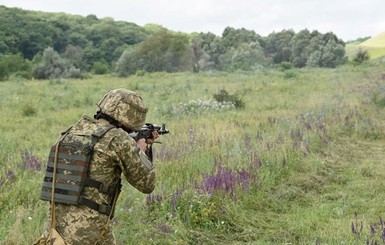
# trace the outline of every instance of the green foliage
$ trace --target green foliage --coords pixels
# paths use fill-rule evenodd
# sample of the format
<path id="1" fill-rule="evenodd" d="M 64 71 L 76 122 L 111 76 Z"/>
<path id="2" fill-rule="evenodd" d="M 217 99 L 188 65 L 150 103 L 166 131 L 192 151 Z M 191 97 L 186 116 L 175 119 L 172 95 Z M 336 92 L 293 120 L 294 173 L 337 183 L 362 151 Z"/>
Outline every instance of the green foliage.
<path id="1" fill-rule="evenodd" d="M 292 38 L 294 37 L 295 33 L 293 30 L 283 30 L 280 32 L 274 32 L 268 35 L 266 39 L 265 50 L 267 54 L 267 56 L 272 58 L 275 64 L 279 64 L 283 62 L 288 62 L 292 61 L 291 42 Z"/>
<path id="2" fill-rule="evenodd" d="M 334 68 L 339 65 L 345 64 L 347 60 L 345 56 L 345 45 L 342 40 L 338 39 L 336 35 L 330 32 L 325 34 L 322 34 L 317 31 L 310 32 L 306 29 L 294 35 L 291 41 L 291 51 L 292 63 L 297 67 L 311 66 L 312 67 L 327 67 Z"/>
<path id="3" fill-rule="evenodd" d="M 31 60 L 37 55 L 43 52 L 47 47 L 51 47 L 60 54 L 66 53 L 65 58 L 72 62 L 74 66 L 89 72 L 95 62 L 106 62 L 110 65 L 119 58 L 123 51 L 121 47 L 138 43 L 144 40 L 147 36 L 145 29 L 131 23 L 115 21 L 110 18 L 106 18 L 99 20 L 96 16 L 90 17 L 92 15 L 85 17 L 59 13 L 46 13 L 34 11 L 29 11 L 13 8 L 8 8 L 0 6 L 0 54 L 14 54 L 21 53 L 23 58 Z M 72 52 L 75 46 L 78 52 Z"/>
<path id="4" fill-rule="evenodd" d="M 193 69 L 190 60 L 189 45 L 187 36 L 182 34 L 174 34 L 164 29 L 154 34 L 147 39 L 136 46 L 126 50 L 119 59 L 116 66 L 116 71 L 119 76 L 125 76 L 133 74 L 140 70 L 148 72 L 156 72 L 160 71 L 173 72 Z"/>
<path id="5" fill-rule="evenodd" d="M 123 53 L 117 62 L 115 70 L 118 76 L 121 77 L 126 77 L 126 76 L 134 74 L 142 68 L 142 64 L 141 59 L 136 49 L 131 48 L 127 50 L 123 52 Z"/>
<path id="6" fill-rule="evenodd" d="M 356 52 L 355 56 L 353 58 L 353 62 L 356 64 L 360 64 L 364 62 L 369 60 L 370 58 L 370 56 L 368 50 L 363 48 L 359 48 Z"/>
<path id="7" fill-rule="evenodd" d="M 92 67 L 91 71 L 95 74 L 100 74 L 98 75 L 105 74 L 109 73 L 109 68 L 108 64 L 100 62 L 95 62 Z"/>
<path id="8" fill-rule="evenodd" d="M 285 70 L 289 70 L 295 67 L 294 66 L 292 63 L 285 61 L 281 63 L 277 66 L 282 70 L 285 71 Z"/>
<path id="9" fill-rule="evenodd" d="M 173 72 L 180 71 L 191 70 L 192 65 L 183 61 L 189 56 L 189 40 L 187 35 L 178 33 L 176 34 L 170 32 L 166 30 L 163 30 L 157 33 L 156 33 L 141 43 L 138 47 L 138 54 L 142 62 L 143 70 L 146 70 L 148 72 L 155 72 L 160 71 Z"/>
<path id="10" fill-rule="evenodd" d="M 261 37 L 253 31 L 248 30 L 244 28 L 238 29 L 237 29 L 230 27 L 226 27 L 223 32 L 222 35 L 222 42 L 224 46 L 228 50 L 231 48 L 235 48 L 242 44 L 246 44 L 257 43 L 259 44 L 259 39 L 260 41 Z"/>
<path id="11" fill-rule="evenodd" d="M 243 70 L 248 71 L 257 69 L 266 66 L 268 62 L 265 57 L 262 49 L 258 43 L 251 43 L 249 44 L 243 43 L 236 47 L 229 50 L 224 54 L 219 57 L 219 65 L 223 70 L 230 71 Z"/>
<path id="12" fill-rule="evenodd" d="M 58 53 L 51 48 L 47 48 L 44 52 L 41 62 L 37 64 L 34 70 L 34 77 L 38 79 L 47 79 L 68 78 L 80 78 L 81 74 L 80 70 L 71 65 L 64 59 L 60 57 Z"/>
<path id="13" fill-rule="evenodd" d="M 0 81 L 8 80 L 12 75 L 29 79 L 31 78 L 31 73 L 32 65 L 19 54 L 17 55 L 0 55 Z"/>
<path id="14" fill-rule="evenodd" d="M 293 70 L 289 69 L 291 70 L 285 70 L 284 73 L 284 78 L 288 79 L 292 78 L 296 78 L 297 76 L 297 72 Z"/>
<path id="15" fill-rule="evenodd" d="M 279 64 L 283 62 L 290 62 L 296 67 L 310 66 L 315 67 L 334 67 L 346 63 L 344 42 L 331 33 L 322 34 L 317 31 L 310 32 L 305 29 L 296 33 L 292 30 L 285 30 L 262 37 L 253 31 L 242 28 L 238 29 L 227 26 L 220 37 L 210 33 L 189 34 L 170 31 L 161 26 L 154 24 L 141 27 L 133 23 L 121 21 L 116 21 L 108 17 L 99 20 L 94 14 L 85 17 L 60 13 L 46 13 L 12 8 L 0 7 L 0 55 L 12 55 L 21 54 L 22 59 L 35 60 L 41 56 L 47 47 L 51 47 L 68 63 L 74 67 L 64 75 L 68 77 L 79 76 L 78 68 L 82 73 L 95 72 L 94 63 L 99 67 L 97 73 L 116 72 L 119 77 L 134 74 L 139 70 L 150 72 L 175 72 L 192 71 L 196 72 L 212 70 L 233 71 L 239 70 L 248 71 L 258 70 L 271 64 Z M 47 75 L 39 63 L 35 74 L 39 77 L 56 77 L 61 76 L 52 71 Z M 29 77 L 25 71 L 17 70 L 20 76 Z M 381 53 L 380 49 L 370 49 L 377 53 Z"/>
<path id="16" fill-rule="evenodd" d="M 237 94 L 229 94 L 226 89 L 221 89 L 217 91 L 213 96 L 215 100 L 221 103 L 225 102 L 229 102 L 235 106 L 235 108 L 240 109 L 245 107 L 245 105 L 244 101 L 241 100 Z"/>

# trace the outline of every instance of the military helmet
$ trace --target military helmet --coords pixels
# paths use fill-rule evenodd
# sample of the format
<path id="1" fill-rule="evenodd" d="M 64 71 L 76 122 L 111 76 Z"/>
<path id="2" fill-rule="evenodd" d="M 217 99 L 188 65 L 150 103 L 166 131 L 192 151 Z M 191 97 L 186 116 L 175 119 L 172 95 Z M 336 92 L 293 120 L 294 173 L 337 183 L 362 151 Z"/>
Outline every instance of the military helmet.
<path id="1" fill-rule="evenodd" d="M 146 114 L 148 110 L 143 101 L 141 97 L 136 93 L 132 91 L 125 89 L 121 88 L 112 90 L 111 90 L 102 98 L 98 104 L 99 111 L 109 116 L 121 124 L 126 128 L 133 130 L 137 130 L 141 129 L 145 122 Z"/>

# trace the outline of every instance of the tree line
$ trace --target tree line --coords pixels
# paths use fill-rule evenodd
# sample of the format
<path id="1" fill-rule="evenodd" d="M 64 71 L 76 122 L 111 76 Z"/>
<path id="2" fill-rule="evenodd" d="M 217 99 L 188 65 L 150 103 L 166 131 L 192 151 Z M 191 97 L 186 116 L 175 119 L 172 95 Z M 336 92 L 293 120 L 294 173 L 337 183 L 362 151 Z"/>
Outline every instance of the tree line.
<path id="1" fill-rule="evenodd" d="M 25 10 L 0 6 L 0 80 L 7 80 L 11 76 L 20 76 L 28 78 L 45 79 L 62 78 L 80 78 L 86 74 L 115 74 L 119 76 L 126 76 L 142 72 L 170 72 L 191 71 L 198 72 L 210 70 L 230 71 L 241 70 L 254 70 L 278 64 L 283 64 L 287 66 L 302 67 L 308 66 L 333 68 L 346 62 L 345 43 L 332 32 L 322 33 L 305 29 L 298 32 L 291 30 L 283 30 L 279 32 L 274 32 L 264 37 L 252 30 L 248 30 L 243 28 L 237 29 L 230 27 L 225 28 L 221 36 L 209 32 L 205 33 L 185 33 L 171 31 L 161 26 L 153 24 L 142 26 L 130 22 L 116 21 L 111 18 L 98 19 L 95 15 L 82 16 L 59 13 L 50 13 Z"/>

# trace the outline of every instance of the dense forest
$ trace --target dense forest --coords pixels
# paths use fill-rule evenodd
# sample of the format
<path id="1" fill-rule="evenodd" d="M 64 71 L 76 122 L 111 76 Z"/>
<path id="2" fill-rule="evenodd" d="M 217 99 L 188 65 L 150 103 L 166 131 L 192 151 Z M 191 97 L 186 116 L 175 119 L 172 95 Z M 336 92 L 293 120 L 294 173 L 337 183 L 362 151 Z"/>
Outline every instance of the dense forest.
<path id="1" fill-rule="evenodd" d="M 0 5 L 0 80 L 6 80 L 13 76 L 41 79 L 70 78 L 81 78 L 89 74 L 111 74 L 119 76 L 126 76 L 146 72 L 156 72 L 161 71 L 168 72 L 191 71 L 197 72 L 211 70 L 229 71 L 242 70 L 254 70 L 273 65 L 279 64 L 285 67 L 301 67 L 308 66 L 333 68 L 346 62 L 345 43 L 332 32 L 322 33 L 305 29 L 298 32 L 291 30 L 283 30 L 279 32 L 274 32 L 264 37 L 251 30 L 226 27 L 221 36 L 210 33 L 187 33 L 175 32 L 155 24 L 140 26 L 134 23 L 119 21 L 109 18 L 98 19 L 95 15 L 82 16 L 59 13 L 50 13 L 35 11 L 28 11 L 17 8 L 10 8 Z"/>

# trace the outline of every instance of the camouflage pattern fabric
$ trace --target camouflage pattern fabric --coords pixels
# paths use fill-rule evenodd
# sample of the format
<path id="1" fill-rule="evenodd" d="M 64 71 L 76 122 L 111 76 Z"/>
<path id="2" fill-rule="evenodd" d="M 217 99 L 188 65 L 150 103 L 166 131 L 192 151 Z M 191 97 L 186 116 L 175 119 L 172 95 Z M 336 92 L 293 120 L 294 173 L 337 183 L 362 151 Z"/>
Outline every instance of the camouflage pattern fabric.
<path id="1" fill-rule="evenodd" d="M 140 159 L 136 142 L 123 130 L 118 128 L 113 128 L 106 133 L 95 145 L 94 150 L 89 169 L 89 177 L 108 185 L 113 185 L 118 181 L 122 173 L 130 184 L 143 193 L 151 193 L 155 186 L 155 174 L 153 166 L 144 165 Z M 107 222 L 108 216 L 82 205 L 69 205 L 56 203 L 55 205 L 57 224 L 56 229 L 68 244 L 79 245 L 95 244 L 100 234 L 101 230 Z M 83 134 L 92 131 L 96 128 L 109 123 L 104 119 L 95 120 L 85 115 L 83 115 L 80 121 L 73 126 L 68 134 Z M 84 196 L 100 204 L 106 204 L 110 201 L 107 194 L 101 193 L 96 189 L 92 187 L 85 187 Z M 115 239 L 110 225 L 102 238 L 98 244 L 115 244 Z M 49 228 L 50 220 L 46 221 L 46 230 L 40 240 L 34 244 L 44 244 Z"/>
<path id="2" fill-rule="evenodd" d="M 107 115 L 111 117 L 123 125 L 127 128 L 133 130 L 139 130 L 144 125 L 146 116 L 148 109 L 145 105 L 141 97 L 136 93 L 132 91 L 125 89 L 116 89 L 108 92 L 101 100 L 98 104 L 99 110 Z"/>

